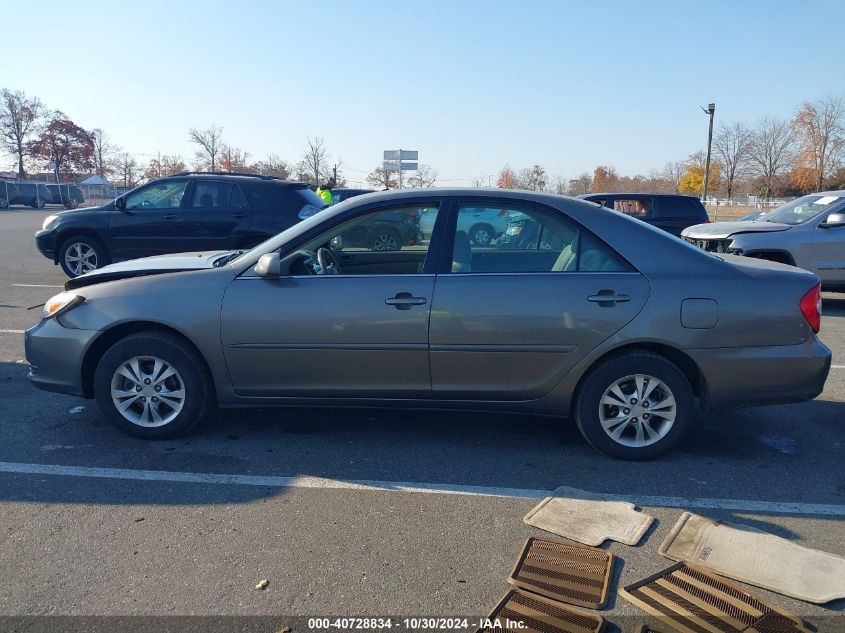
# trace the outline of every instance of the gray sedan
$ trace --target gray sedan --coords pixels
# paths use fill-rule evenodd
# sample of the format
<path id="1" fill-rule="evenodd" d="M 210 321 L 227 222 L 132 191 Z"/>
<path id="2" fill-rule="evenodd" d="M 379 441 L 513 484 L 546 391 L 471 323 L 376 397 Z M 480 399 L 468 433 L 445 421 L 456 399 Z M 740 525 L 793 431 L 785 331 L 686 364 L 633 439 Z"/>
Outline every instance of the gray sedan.
<path id="1" fill-rule="evenodd" d="M 574 420 L 590 445 L 614 458 L 647 459 L 663 453 L 694 427 L 694 410 L 811 399 L 823 391 L 832 353 L 815 337 L 820 323 L 820 281 L 814 274 L 773 262 L 705 252 L 644 223 L 582 201 L 557 196 L 505 190 L 430 189 L 379 193 L 352 199 L 308 219 L 245 253 L 193 253 L 149 258 L 111 265 L 67 282 L 65 291 L 45 304 L 43 319 L 25 334 L 32 383 L 44 389 L 96 399 L 106 416 L 124 431 L 145 438 L 168 438 L 191 430 L 213 406 L 384 406 L 490 410 L 551 415 Z M 474 245 L 461 226 L 481 209 L 525 217 L 538 228 L 517 246 Z M 423 214 L 435 220 L 430 238 L 410 242 L 397 251 L 373 252 L 344 237 L 384 221 L 416 223 Z"/>

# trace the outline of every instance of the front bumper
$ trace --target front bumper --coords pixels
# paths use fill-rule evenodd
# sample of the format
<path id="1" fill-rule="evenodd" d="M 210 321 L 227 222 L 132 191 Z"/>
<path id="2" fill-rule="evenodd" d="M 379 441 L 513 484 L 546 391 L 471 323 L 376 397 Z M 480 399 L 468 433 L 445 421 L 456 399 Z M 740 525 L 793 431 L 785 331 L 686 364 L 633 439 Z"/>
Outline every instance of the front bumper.
<path id="1" fill-rule="evenodd" d="M 56 243 L 56 233 L 54 229 L 47 229 L 45 230 L 40 230 L 35 233 L 35 240 L 37 248 L 42 255 L 55 262 L 56 260 L 56 251 L 57 247 Z"/>
<path id="2" fill-rule="evenodd" d="M 30 365 L 29 378 L 33 385 L 44 390 L 77 396 L 86 397 L 82 383 L 82 363 L 87 349 L 100 331 L 66 328 L 54 317 L 40 322 L 25 332 L 25 356 Z"/>
<path id="3" fill-rule="evenodd" d="M 686 350 L 700 368 L 707 387 L 707 404 L 709 408 L 762 405 L 795 402 L 813 399 L 822 392 L 830 369 L 832 356 L 831 351 L 814 336 L 800 345 L 733 348 L 699 349 Z"/>

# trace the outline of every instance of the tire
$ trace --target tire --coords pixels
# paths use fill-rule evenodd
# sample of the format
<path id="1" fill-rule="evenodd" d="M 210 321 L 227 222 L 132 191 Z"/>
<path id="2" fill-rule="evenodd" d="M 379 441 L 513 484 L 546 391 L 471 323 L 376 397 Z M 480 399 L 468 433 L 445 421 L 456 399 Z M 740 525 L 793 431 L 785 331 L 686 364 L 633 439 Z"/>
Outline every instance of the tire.
<path id="1" fill-rule="evenodd" d="M 63 205 L 68 209 L 74 209 L 78 207 L 80 203 L 76 200 L 70 200 Z"/>
<path id="2" fill-rule="evenodd" d="M 67 276 L 73 278 L 109 264 L 111 260 L 108 251 L 101 241 L 95 237 L 88 235 L 81 235 L 70 238 L 61 244 L 58 254 L 58 262 Z"/>
<path id="3" fill-rule="evenodd" d="M 0 209 L 6 209 L 9 207 L 9 203 L 7 199 L 3 198 L 1 199 L 0 200 Z"/>
<path id="4" fill-rule="evenodd" d="M 104 415 L 117 427 L 128 434 L 145 439 L 169 439 L 183 435 L 195 427 L 211 407 L 213 389 L 211 379 L 203 359 L 185 340 L 173 334 L 151 331 L 131 335 L 117 342 L 103 355 L 96 368 L 94 378 L 95 397 Z M 162 364 L 158 366 L 158 385 L 154 377 L 157 362 Z M 118 404 L 125 405 L 125 414 L 118 410 Z M 174 373 L 166 376 L 172 368 Z M 113 398 L 113 392 L 120 394 Z"/>
<path id="5" fill-rule="evenodd" d="M 38 198 L 40 199 L 33 199 L 31 203 L 30 204 L 31 207 L 37 209 L 43 209 L 46 205 L 46 201 L 42 198 Z"/>
<path id="6" fill-rule="evenodd" d="M 473 225 L 468 234 L 471 243 L 477 246 L 488 246 L 495 237 L 495 230 L 489 225 L 485 224 Z"/>
<path id="7" fill-rule="evenodd" d="M 616 459 L 631 460 L 648 460 L 666 453 L 679 441 L 690 425 L 694 409 L 693 393 L 689 383 L 679 368 L 662 356 L 648 352 L 631 352 L 609 358 L 593 369 L 583 382 L 576 397 L 575 410 L 576 423 L 583 436 L 594 449 Z M 611 389 L 614 385 L 627 400 L 628 408 L 608 403 L 623 402 Z M 638 376 L 642 383 L 641 393 L 647 394 L 645 403 L 638 401 Z M 618 435 L 618 439 L 611 437 L 611 433 Z M 674 413 L 671 423 L 668 418 Z"/>
<path id="8" fill-rule="evenodd" d="M 401 244 L 399 234 L 395 229 L 388 227 L 378 227 L 371 232 L 368 245 L 370 250 L 379 252 L 396 251 L 401 250 Z"/>

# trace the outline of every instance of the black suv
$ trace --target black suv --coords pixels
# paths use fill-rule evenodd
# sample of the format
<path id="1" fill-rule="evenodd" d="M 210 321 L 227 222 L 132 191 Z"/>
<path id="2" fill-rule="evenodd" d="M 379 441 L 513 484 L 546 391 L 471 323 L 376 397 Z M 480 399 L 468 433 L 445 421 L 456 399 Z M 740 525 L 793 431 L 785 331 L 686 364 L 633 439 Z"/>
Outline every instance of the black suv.
<path id="1" fill-rule="evenodd" d="M 606 207 L 629 215 L 677 236 L 687 227 L 699 224 L 708 223 L 709 219 L 705 208 L 699 199 L 693 196 L 669 194 L 619 193 L 595 193 L 578 196 L 579 198 L 594 202 Z"/>
<path id="2" fill-rule="evenodd" d="M 342 188 L 338 188 L 336 189 L 331 189 L 332 201 L 333 205 L 339 203 L 351 198 L 368 193 L 374 192 L 374 189 L 364 189 Z"/>
<path id="3" fill-rule="evenodd" d="M 15 200 L 18 194 L 16 184 L 4 179 L 0 179 L 0 209 L 5 209 L 9 207 L 13 200 Z"/>
<path id="4" fill-rule="evenodd" d="M 15 194 L 8 201 L 9 204 L 20 204 L 30 206 L 34 208 L 40 209 L 52 201 L 52 195 L 46 184 L 30 182 L 14 182 Z"/>
<path id="5" fill-rule="evenodd" d="M 420 244 L 422 237 L 422 232 L 420 226 L 420 211 L 415 209 L 384 212 L 371 219 L 357 223 L 353 229 L 343 234 L 343 248 L 364 248 L 374 251 L 399 251 L 404 246 L 412 246 Z"/>
<path id="6" fill-rule="evenodd" d="M 75 209 L 85 201 L 82 190 L 78 186 L 69 184 L 48 184 L 47 187 L 51 194 L 51 198 L 49 202 L 53 204 L 60 204 L 70 209 Z"/>
<path id="7" fill-rule="evenodd" d="M 42 229 L 35 234 L 37 248 L 46 257 L 59 264 L 68 276 L 75 277 L 115 261 L 178 252 L 247 249 L 323 209 L 326 205 L 306 184 L 250 174 L 184 172 L 147 183 L 100 207 L 63 211 L 46 218 Z"/>

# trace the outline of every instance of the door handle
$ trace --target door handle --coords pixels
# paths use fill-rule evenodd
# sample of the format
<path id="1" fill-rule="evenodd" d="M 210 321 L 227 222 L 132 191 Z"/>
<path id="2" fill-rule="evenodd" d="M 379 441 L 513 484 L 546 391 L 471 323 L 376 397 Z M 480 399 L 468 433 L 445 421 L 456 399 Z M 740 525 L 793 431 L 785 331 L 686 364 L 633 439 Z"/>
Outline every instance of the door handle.
<path id="1" fill-rule="evenodd" d="M 406 292 L 400 292 L 392 298 L 385 299 L 385 305 L 391 305 L 401 310 L 407 310 L 416 305 L 423 305 L 427 303 L 426 298 L 420 297 L 416 297 Z"/>
<path id="2" fill-rule="evenodd" d="M 238 218 L 238 219 L 247 217 L 247 214 L 243 213 L 236 213 L 231 216 L 234 218 Z"/>
<path id="3" fill-rule="evenodd" d="M 163 219 L 174 219 L 178 218 L 178 214 L 174 213 L 169 213 L 164 215 L 163 214 Z"/>
<path id="4" fill-rule="evenodd" d="M 597 294 L 586 297 L 589 302 L 597 303 L 602 307 L 611 307 L 617 303 L 622 303 L 630 301 L 630 296 L 625 294 L 617 293 L 616 291 L 608 289 L 604 289 L 597 292 Z"/>

